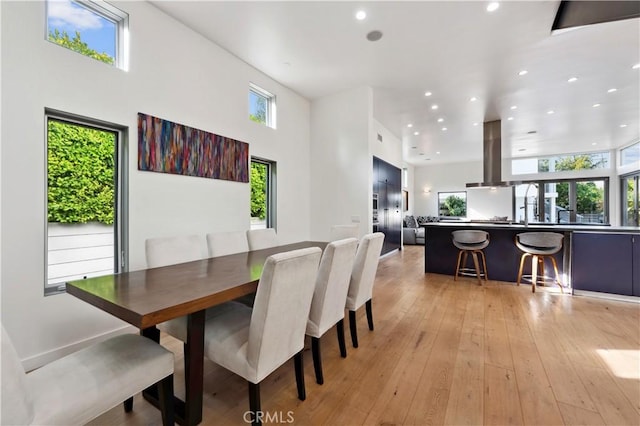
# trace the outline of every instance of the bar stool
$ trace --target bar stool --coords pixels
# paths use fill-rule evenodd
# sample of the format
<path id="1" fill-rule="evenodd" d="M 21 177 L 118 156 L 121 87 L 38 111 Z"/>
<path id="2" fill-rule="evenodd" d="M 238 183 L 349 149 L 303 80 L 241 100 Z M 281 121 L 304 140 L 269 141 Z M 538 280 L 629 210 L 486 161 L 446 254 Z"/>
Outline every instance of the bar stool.
<path id="1" fill-rule="evenodd" d="M 457 280 L 458 275 L 472 276 L 477 277 L 479 285 L 482 285 L 482 276 L 487 282 L 488 278 L 486 263 L 486 259 L 482 250 L 489 245 L 489 235 L 487 231 L 471 230 L 460 230 L 452 232 L 453 243 L 459 250 L 454 280 Z M 466 268 L 467 254 L 471 254 L 475 268 Z M 478 255 L 480 255 L 482 262 L 482 269 L 479 264 Z"/>
<path id="2" fill-rule="evenodd" d="M 532 292 L 535 292 L 536 284 L 540 282 L 544 286 L 545 280 L 552 278 L 546 276 L 544 270 L 544 259 L 550 259 L 555 273 L 555 281 L 560 287 L 562 293 L 564 293 L 562 284 L 559 278 L 557 263 L 553 255 L 561 250 L 563 245 L 563 235 L 552 232 L 528 232 L 515 235 L 515 244 L 523 253 L 521 257 L 520 265 L 517 280 L 517 286 L 523 278 L 531 281 L 532 285 Z M 523 270 L 525 259 L 530 256 L 532 257 L 532 271 L 531 275 L 523 275 Z M 541 275 L 538 277 L 538 267 L 541 267 Z"/>

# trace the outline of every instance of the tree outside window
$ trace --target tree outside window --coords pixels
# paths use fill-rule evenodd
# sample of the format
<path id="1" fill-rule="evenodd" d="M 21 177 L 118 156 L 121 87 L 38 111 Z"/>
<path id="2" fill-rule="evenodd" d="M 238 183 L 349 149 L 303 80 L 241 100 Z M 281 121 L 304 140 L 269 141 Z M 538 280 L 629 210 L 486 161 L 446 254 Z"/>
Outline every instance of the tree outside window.
<path id="1" fill-rule="evenodd" d="M 463 191 L 459 192 L 438 192 L 439 211 L 439 215 L 445 217 L 466 217 L 467 213 L 466 208 L 466 192 Z"/>

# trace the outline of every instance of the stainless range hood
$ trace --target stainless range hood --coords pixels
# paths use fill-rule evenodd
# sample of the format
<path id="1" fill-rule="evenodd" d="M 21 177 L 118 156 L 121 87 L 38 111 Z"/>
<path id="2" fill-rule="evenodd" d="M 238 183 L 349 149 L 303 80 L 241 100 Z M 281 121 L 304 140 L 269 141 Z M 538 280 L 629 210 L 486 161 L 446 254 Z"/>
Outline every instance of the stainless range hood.
<path id="1" fill-rule="evenodd" d="M 501 138 L 501 119 L 483 123 L 483 182 L 467 183 L 466 188 L 495 187 L 504 187 L 513 186 L 519 182 L 502 181 L 501 172 L 502 161 Z"/>

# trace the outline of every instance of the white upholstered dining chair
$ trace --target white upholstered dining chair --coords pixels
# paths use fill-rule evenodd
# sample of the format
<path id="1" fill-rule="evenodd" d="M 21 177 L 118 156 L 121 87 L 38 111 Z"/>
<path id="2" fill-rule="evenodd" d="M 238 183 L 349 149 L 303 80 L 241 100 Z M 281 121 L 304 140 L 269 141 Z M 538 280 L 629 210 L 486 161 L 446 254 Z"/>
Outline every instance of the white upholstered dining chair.
<path id="1" fill-rule="evenodd" d="M 349 312 L 349 317 L 350 331 L 353 347 L 358 348 L 356 316 L 356 312 L 362 305 L 366 305 L 366 314 L 370 331 L 374 329 L 372 312 L 372 291 L 377 271 L 377 269 L 385 234 L 378 232 L 370 234 L 364 236 L 358 247 L 351 277 L 349 289 L 346 304 L 346 308 Z"/>
<path id="2" fill-rule="evenodd" d="M 359 224 L 349 224 L 347 225 L 333 225 L 330 230 L 330 241 L 335 241 L 344 239 L 349 238 L 359 238 Z"/>
<path id="3" fill-rule="evenodd" d="M 209 257 L 216 257 L 239 253 L 250 251 L 249 248 L 247 238 L 246 231 L 237 231 L 235 232 L 226 232 L 210 233 L 206 235 Z"/>
<path id="4" fill-rule="evenodd" d="M 267 258 L 259 282 L 253 310 L 243 304 L 231 302 L 233 309 L 228 310 L 207 321 L 205 328 L 205 355 L 212 361 L 242 377 L 248 382 L 250 407 L 253 424 L 260 424 L 261 417 L 255 414 L 261 411 L 259 385 L 263 379 L 294 356 L 298 398 L 303 401 L 306 397 L 304 379 L 302 354 L 304 346 L 305 331 L 314 290 L 321 252 L 320 248 L 314 247 L 276 254 Z"/>
<path id="5" fill-rule="evenodd" d="M 174 354 L 148 338 L 132 334 L 119 335 L 66 356 L 26 374 L 7 333 L 2 326 L 1 344 L 2 374 L 2 393 L 0 425 L 80 425 L 86 423 L 157 382 L 164 425 L 174 425 L 173 398 Z"/>
<path id="6" fill-rule="evenodd" d="M 271 228 L 264 229 L 260 229 L 250 230 L 246 231 L 249 248 L 251 251 L 263 249 L 277 246 L 278 242 L 276 233 L 275 229 Z"/>
<path id="7" fill-rule="evenodd" d="M 320 339 L 331 327 L 336 326 L 340 352 L 343 358 L 347 356 L 344 334 L 344 315 L 345 305 L 358 242 L 357 238 L 349 238 L 329 243 L 324 250 L 320 263 L 319 270 L 306 329 L 306 334 L 311 336 L 313 361 L 317 384 L 323 384 L 323 375 L 321 358 Z"/>

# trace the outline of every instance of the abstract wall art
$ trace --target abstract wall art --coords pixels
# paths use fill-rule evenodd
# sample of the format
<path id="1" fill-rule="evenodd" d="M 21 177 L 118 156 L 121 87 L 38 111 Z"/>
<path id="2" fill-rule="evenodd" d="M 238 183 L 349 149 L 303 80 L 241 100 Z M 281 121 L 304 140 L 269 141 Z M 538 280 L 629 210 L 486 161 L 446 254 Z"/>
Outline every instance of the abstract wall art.
<path id="1" fill-rule="evenodd" d="M 248 143 L 243 142 L 138 112 L 138 170 L 227 180 L 247 183 L 249 179 L 248 167 L 249 155 L 249 148 Z"/>

